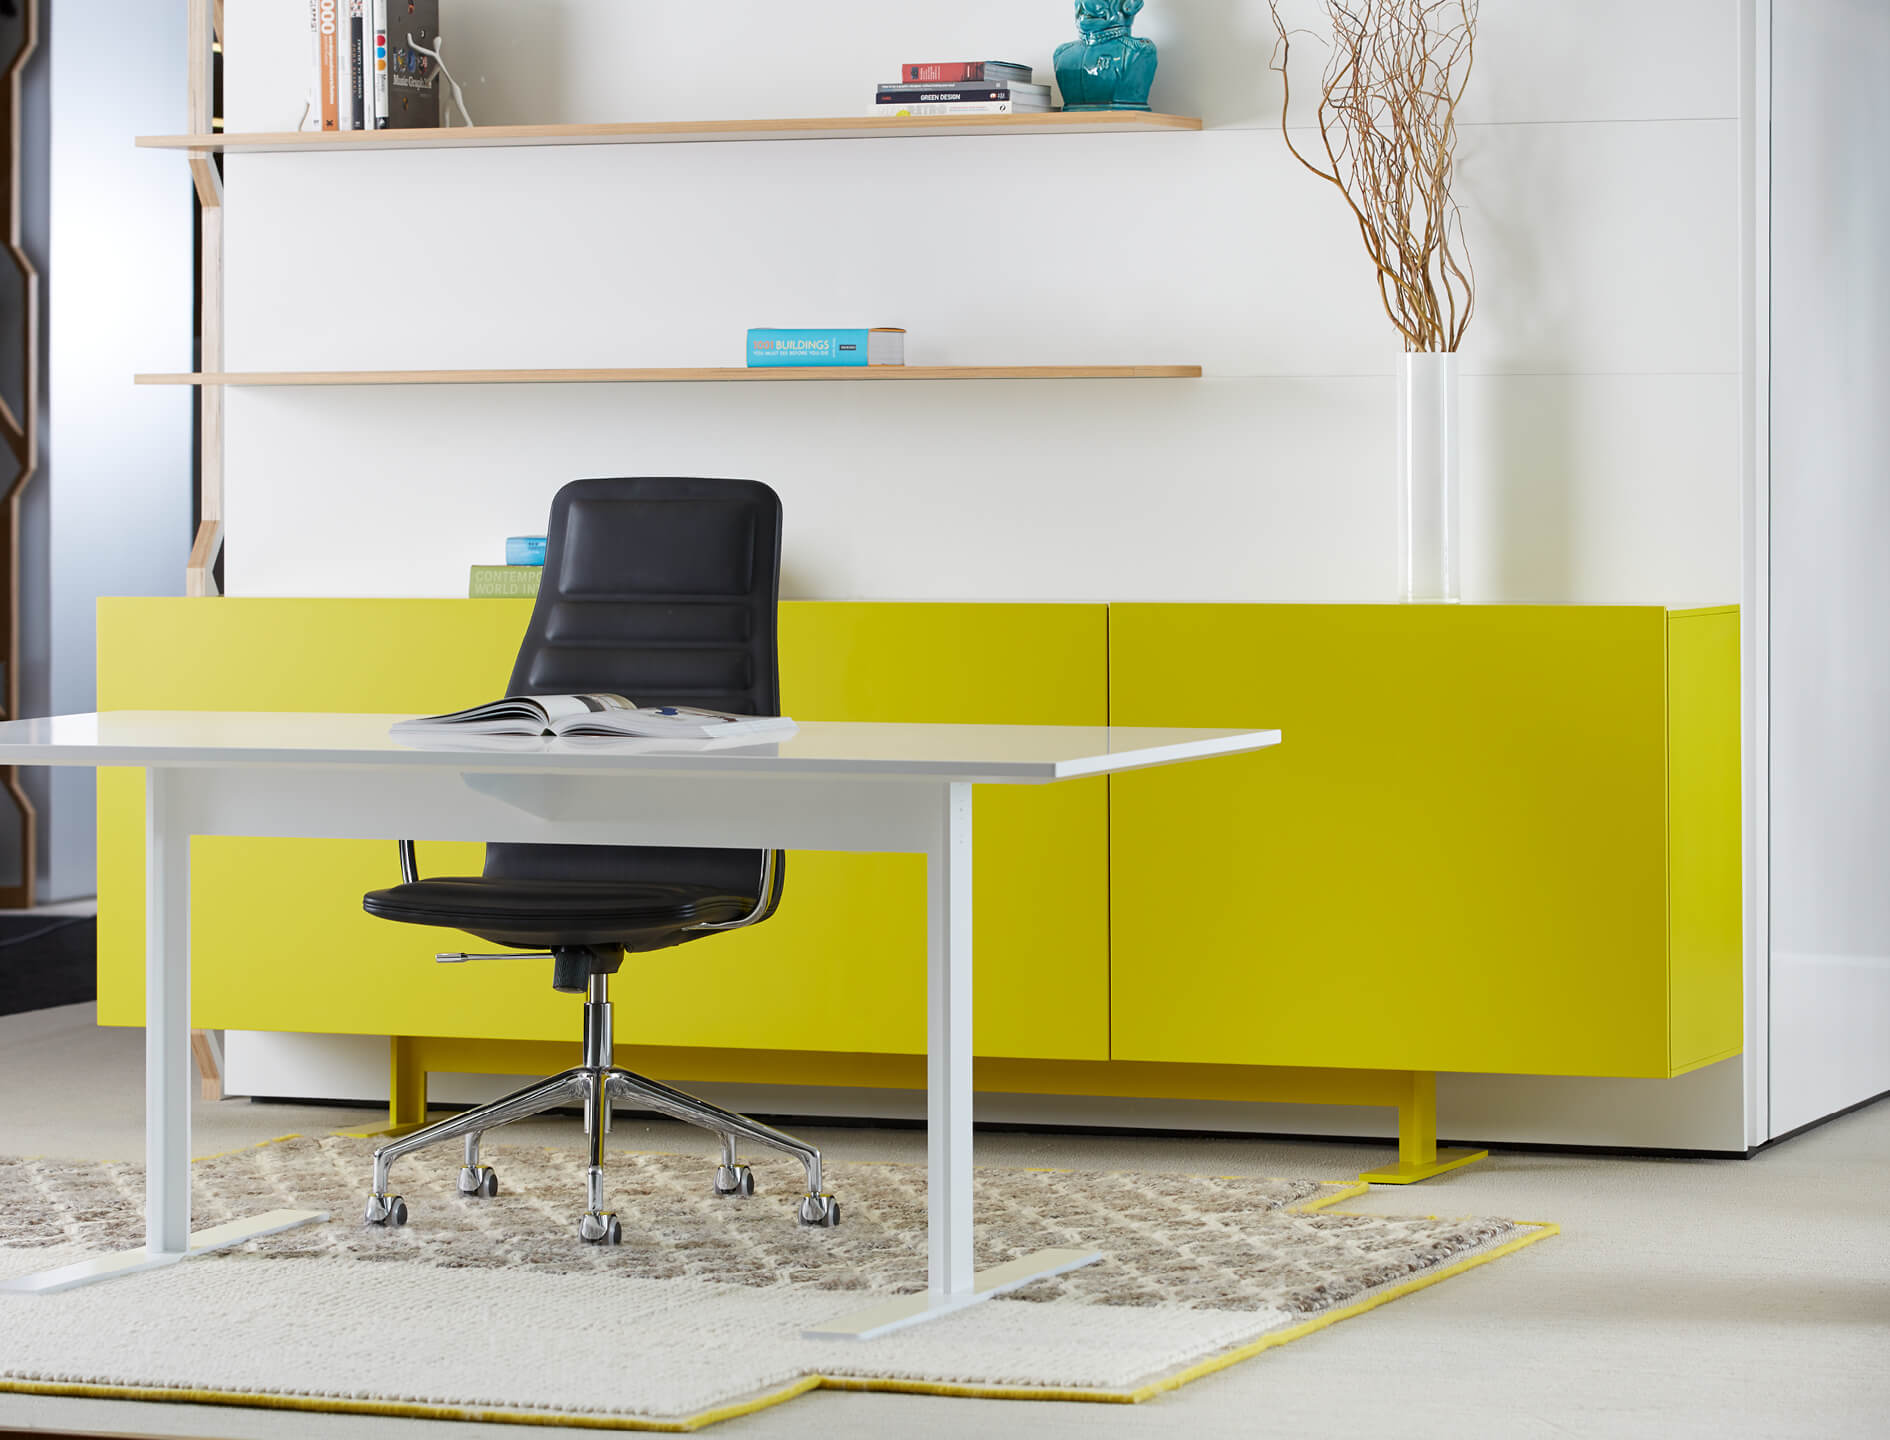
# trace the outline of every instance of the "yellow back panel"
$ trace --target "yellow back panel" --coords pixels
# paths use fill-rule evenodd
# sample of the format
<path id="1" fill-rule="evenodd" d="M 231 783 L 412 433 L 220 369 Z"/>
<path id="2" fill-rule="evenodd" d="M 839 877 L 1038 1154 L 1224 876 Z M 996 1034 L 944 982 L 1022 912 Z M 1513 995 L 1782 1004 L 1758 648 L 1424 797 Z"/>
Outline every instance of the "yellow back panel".
<path id="1" fill-rule="evenodd" d="M 203 1027 L 567 1041 L 578 1033 L 576 1000 L 550 991 L 548 961 L 438 968 L 433 951 L 487 947 L 467 936 L 376 922 L 360 912 L 360 895 L 398 879 L 388 842 L 201 839 L 192 845 L 194 1020 Z M 493 699 L 504 684 L 531 608 L 525 601 L 107 599 L 99 603 L 99 708 L 223 709 L 436 712 Z M 908 1053 L 924 1049 L 923 859 L 795 853 L 780 914 L 754 930 L 628 961 L 619 990 L 620 1038 L 641 1045 Z M 782 609 L 783 709 L 800 719 L 1107 724 L 1107 613 L 1103 606 L 787 603 Z M 1045 1059 L 1104 1059 L 1108 1054 L 1107 789 L 1099 780 L 1051 787 L 979 787 L 975 808 L 979 1054 Z M 99 786 L 100 1021 L 141 1024 L 143 920 L 142 792 L 139 772 L 106 771 Z M 479 846 L 422 845 L 423 874 L 478 873 Z"/>
<path id="2" fill-rule="evenodd" d="M 1110 614 L 1113 723 L 1281 727 L 1285 743 L 1271 752 L 1119 777 L 1112 781 L 1113 1057 L 1126 1060 L 1598 1075 L 1665 1075 L 1668 1071 L 1666 952 L 1665 612 L 1656 608 L 1114 605 Z"/>

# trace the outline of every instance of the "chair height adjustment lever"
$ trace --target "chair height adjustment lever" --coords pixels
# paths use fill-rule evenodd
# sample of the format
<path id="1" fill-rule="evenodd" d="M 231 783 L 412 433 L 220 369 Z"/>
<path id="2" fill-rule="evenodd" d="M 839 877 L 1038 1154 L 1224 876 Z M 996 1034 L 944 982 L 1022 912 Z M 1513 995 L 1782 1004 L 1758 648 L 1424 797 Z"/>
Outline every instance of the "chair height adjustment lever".
<path id="1" fill-rule="evenodd" d="M 550 952 L 512 952 L 496 954 L 479 954 L 463 952 L 445 952 L 436 954 L 436 962 L 443 964 L 456 964 L 481 961 L 502 961 L 524 959 L 547 959 L 554 958 Z"/>

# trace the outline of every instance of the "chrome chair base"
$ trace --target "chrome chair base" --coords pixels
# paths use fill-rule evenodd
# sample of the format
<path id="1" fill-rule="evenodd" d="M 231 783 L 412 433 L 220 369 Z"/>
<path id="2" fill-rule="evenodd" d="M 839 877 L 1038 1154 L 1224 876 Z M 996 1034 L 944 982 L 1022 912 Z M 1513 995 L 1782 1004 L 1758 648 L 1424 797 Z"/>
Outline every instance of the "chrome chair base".
<path id="1" fill-rule="evenodd" d="M 464 1140 L 464 1161 L 458 1176 L 459 1193 L 473 1200 L 498 1194 L 497 1172 L 480 1162 L 480 1140 L 488 1130 L 570 1104 L 582 1104 L 588 1145 L 587 1205 L 579 1226 L 580 1238 L 589 1243 L 615 1245 L 621 1242 L 621 1227 L 614 1213 L 603 1208 L 603 1156 L 612 1102 L 624 1102 L 714 1132 L 722 1138 L 722 1152 L 714 1183 L 715 1194 L 734 1198 L 755 1193 L 753 1172 L 737 1158 L 742 1140 L 799 1159 L 805 1171 L 806 1190 L 797 1212 L 801 1225 L 831 1228 L 839 1223 L 839 1204 L 824 1190 L 819 1149 L 773 1128 L 621 1068 L 611 1063 L 612 1027 L 607 974 L 591 975 L 585 1009 L 584 1064 L 527 1086 L 504 1097 L 391 1140 L 375 1152 L 372 1189 L 364 1212 L 364 1224 L 395 1226 L 407 1224 L 407 1204 L 389 1188 L 392 1163 L 405 1155 L 456 1139 Z"/>

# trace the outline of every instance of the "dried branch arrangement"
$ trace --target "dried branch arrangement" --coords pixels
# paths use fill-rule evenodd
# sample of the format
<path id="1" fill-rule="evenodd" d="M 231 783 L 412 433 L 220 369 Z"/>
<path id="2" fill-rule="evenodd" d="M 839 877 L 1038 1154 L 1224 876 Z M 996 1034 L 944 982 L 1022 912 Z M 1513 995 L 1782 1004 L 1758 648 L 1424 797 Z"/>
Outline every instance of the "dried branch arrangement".
<path id="1" fill-rule="evenodd" d="M 1410 351 L 1456 351 L 1475 309 L 1475 278 L 1451 186 L 1455 164 L 1456 114 L 1472 70 L 1480 0 L 1322 0 L 1332 28 L 1331 54 L 1323 75 L 1317 116 L 1325 163 L 1299 149 L 1287 125 L 1292 35 L 1281 16 L 1281 0 L 1268 0 L 1278 39 L 1271 65 L 1287 82 L 1281 129 L 1291 152 L 1309 171 L 1338 188 L 1353 212 L 1376 273 L 1385 309 Z"/>

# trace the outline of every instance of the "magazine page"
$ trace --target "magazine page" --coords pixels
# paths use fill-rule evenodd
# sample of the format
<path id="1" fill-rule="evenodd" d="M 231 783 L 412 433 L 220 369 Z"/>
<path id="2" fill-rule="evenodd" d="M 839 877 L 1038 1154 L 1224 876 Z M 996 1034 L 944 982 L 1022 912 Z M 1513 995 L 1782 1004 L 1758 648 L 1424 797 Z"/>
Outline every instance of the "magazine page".
<path id="1" fill-rule="evenodd" d="M 685 706 L 651 706 L 633 709 L 555 718 L 551 728 L 558 735 L 613 735 L 698 738 L 748 736 L 779 736 L 794 733 L 795 723 L 784 717 L 756 717 Z"/>
<path id="2" fill-rule="evenodd" d="M 422 731 L 503 734 L 543 734 L 547 728 L 546 716 L 541 706 L 530 697 L 508 697 L 503 700 L 440 715 L 421 717 L 395 722 L 391 729 L 395 735 Z"/>
<path id="3" fill-rule="evenodd" d="M 617 714 L 635 713 L 634 703 L 622 696 L 611 694 L 573 694 L 528 697 L 544 715 L 544 728 L 556 733 L 576 722 L 599 716 L 598 723 L 604 723 Z"/>

